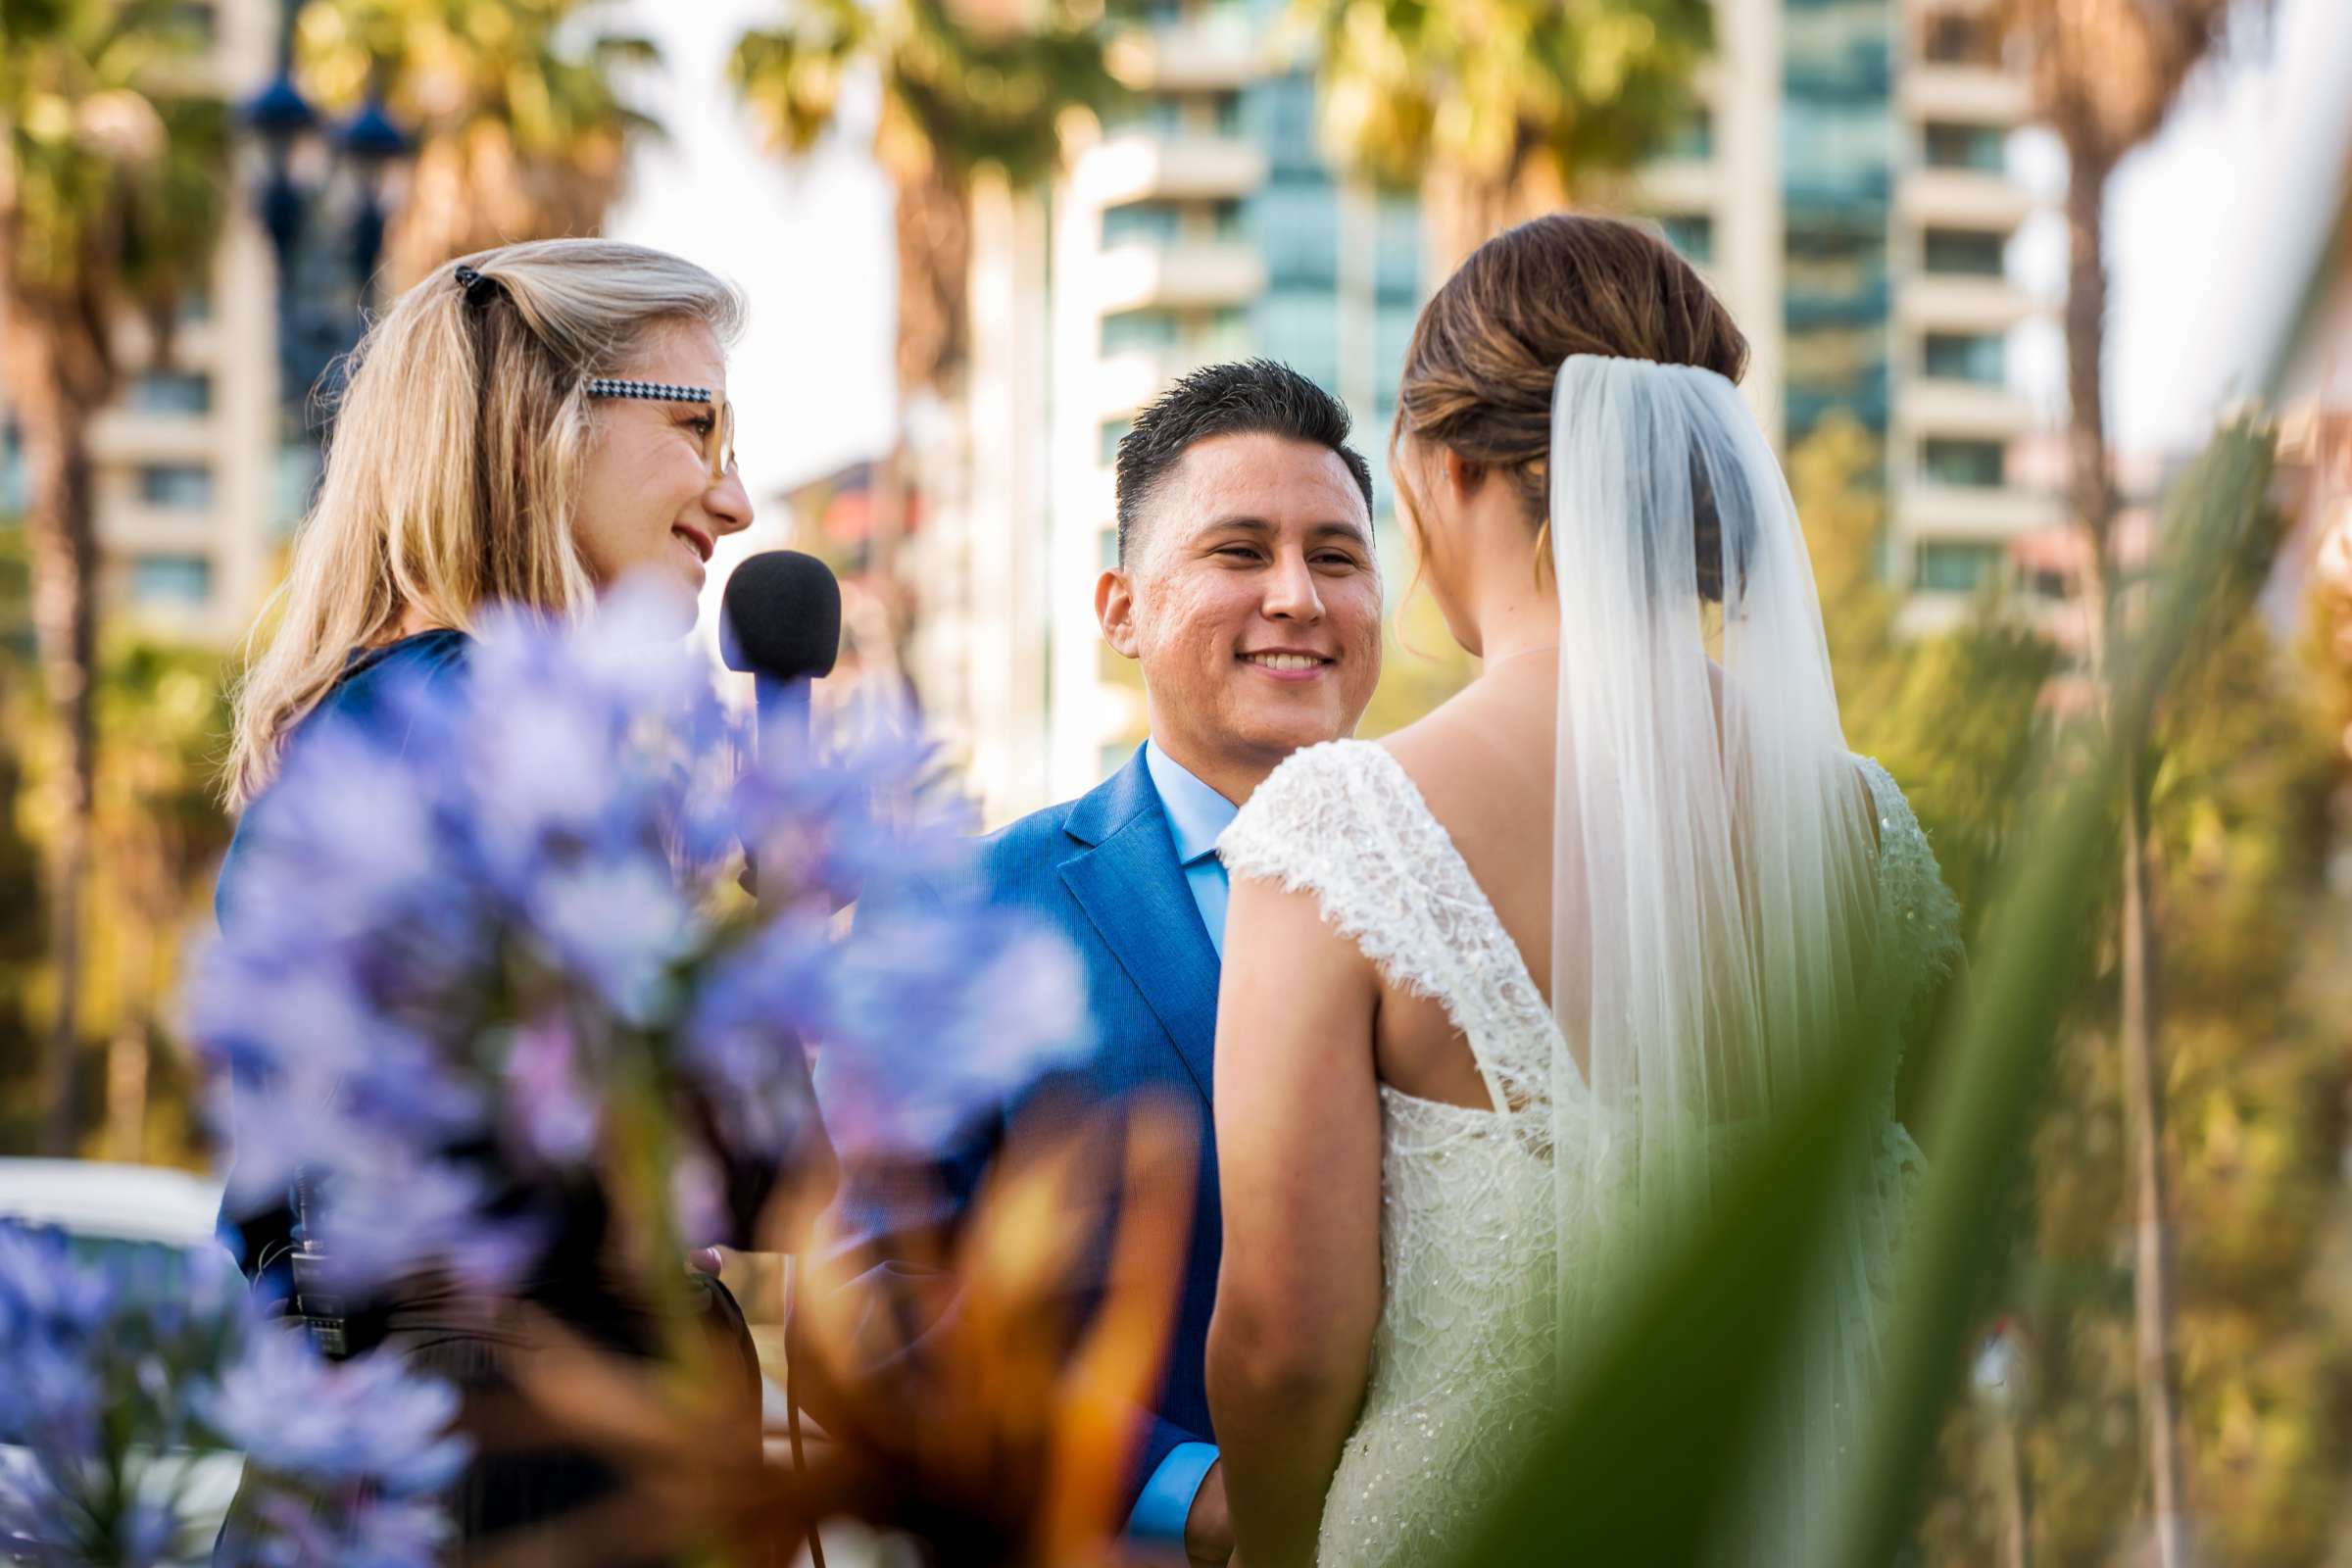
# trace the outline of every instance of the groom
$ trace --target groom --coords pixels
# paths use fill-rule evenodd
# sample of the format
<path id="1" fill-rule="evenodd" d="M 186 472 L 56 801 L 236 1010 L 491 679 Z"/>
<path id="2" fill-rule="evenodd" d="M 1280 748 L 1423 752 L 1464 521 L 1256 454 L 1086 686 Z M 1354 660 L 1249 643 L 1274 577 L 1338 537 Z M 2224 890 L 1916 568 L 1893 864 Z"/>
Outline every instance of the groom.
<path id="1" fill-rule="evenodd" d="M 1139 1091 L 1172 1091 L 1197 1104 L 1202 1126 L 1191 1233 L 1184 1256 L 1168 1260 L 1182 1280 L 1164 1383 L 1140 1438 L 1140 1462 L 1128 1485 L 1130 1536 L 1182 1545 L 1195 1561 L 1223 1562 L 1233 1546 L 1203 1386 L 1202 1357 L 1222 1242 L 1210 1104 L 1212 1049 L 1227 884 L 1214 840 L 1256 787 L 1293 750 L 1350 734 L 1378 680 L 1382 602 L 1367 462 L 1346 444 L 1350 418 L 1340 401 L 1288 368 L 1262 360 L 1209 367 L 1187 375 L 1140 415 L 1117 450 L 1117 564 L 1097 582 L 1096 609 L 1104 640 L 1143 668 L 1152 736 L 1113 777 L 1087 795 L 1029 815 L 981 843 L 975 872 L 994 902 L 1034 911 L 1076 945 L 1086 976 L 1099 1047 L 1054 1100 L 1063 1118 Z M 840 1214 L 862 1272 L 849 1290 L 885 1294 L 938 1251 L 1030 1097 L 1016 1097 L 941 1165 L 923 1195 L 847 1175 Z"/>

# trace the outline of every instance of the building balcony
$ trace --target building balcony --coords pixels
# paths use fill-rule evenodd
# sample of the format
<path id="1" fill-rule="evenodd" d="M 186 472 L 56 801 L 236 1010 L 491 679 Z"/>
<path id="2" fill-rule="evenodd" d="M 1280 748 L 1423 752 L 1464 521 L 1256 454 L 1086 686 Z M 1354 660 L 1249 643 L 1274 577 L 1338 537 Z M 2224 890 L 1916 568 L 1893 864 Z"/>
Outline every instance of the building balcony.
<path id="1" fill-rule="evenodd" d="M 2034 196 L 2021 185 L 2001 174 L 1976 171 L 1917 168 L 1905 172 L 1896 185 L 1897 213 L 1916 224 L 2006 232 L 2015 228 L 2034 210 Z"/>
<path id="2" fill-rule="evenodd" d="M 1903 381 L 1897 398 L 1902 421 L 1918 434 L 1938 437 L 2008 439 L 2031 431 L 2037 421 L 2030 401 L 2006 386 L 1943 377 L 1919 376 Z"/>
<path id="3" fill-rule="evenodd" d="M 2035 307 L 2031 297 L 2005 277 L 1918 273 L 1903 279 L 1896 297 L 1896 317 L 1901 325 L 1919 329 L 1971 333 L 2004 332 L 2034 314 Z"/>
<path id="4" fill-rule="evenodd" d="M 1912 61 L 1898 76 L 1896 100 L 1905 116 L 1915 121 L 1955 122 L 2015 127 L 2032 116 L 2031 85 L 2020 75 L 1995 66 Z"/>
<path id="5" fill-rule="evenodd" d="M 1209 17 L 1133 32 L 1115 41 L 1107 52 L 1108 67 L 1122 82 L 1138 90 L 1176 91 L 1237 90 L 1284 65 L 1270 37 L 1245 24 L 1237 15 Z"/>
<path id="6" fill-rule="evenodd" d="M 155 554 L 214 558 L 220 533 L 217 514 L 212 508 L 175 508 L 149 504 L 134 497 L 114 499 L 102 508 L 99 525 L 102 547 L 109 557 L 128 557 Z"/>
<path id="7" fill-rule="evenodd" d="M 1720 176 L 1716 163 L 1707 159 L 1684 158 L 1659 161 L 1642 166 L 1633 177 L 1632 201 L 1640 210 L 1663 216 L 1714 213 L 1720 199 Z"/>
<path id="8" fill-rule="evenodd" d="M 1265 264 L 1253 247 L 1239 243 L 1178 243 L 1170 245 L 1125 244 L 1103 251 L 1094 263 L 1093 293 L 1097 307 L 1105 313 L 1133 309 L 1194 309 L 1241 306 L 1253 302 L 1265 289 Z"/>
<path id="9" fill-rule="evenodd" d="M 1256 190 L 1266 180 L 1267 159 L 1260 147 L 1241 138 L 1202 134 L 1167 135 L 1137 131 L 1123 133 L 1088 151 L 1075 171 L 1074 189 L 1079 199 L 1106 207 L 1136 200 L 1237 199 Z"/>
<path id="10" fill-rule="evenodd" d="M 2005 540 L 2060 525 L 2064 512 L 2058 497 L 2011 486 L 1966 486 L 1915 478 L 1899 486 L 1895 499 L 1894 514 L 1899 528 L 1907 534 L 1958 539 Z"/>
<path id="11" fill-rule="evenodd" d="M 181 462 L 209 464 L 220 455 L 221 429 L 215 416 L 141 412 L 116 406 L 96 414 L 87 429 L 91 460 L 101 466 L 129 463 Z"/>
<path id="12" fill-rule="evenodd" d="M 1209 361 L 1201 354 L 1180 347 L 1174 346 L 1156 349 L 1125 349 L 1105 355 L 1094 368 L 1091 410 L 1103 418 L 1131 413 L 1152 400 L 1176 377 Z"/>

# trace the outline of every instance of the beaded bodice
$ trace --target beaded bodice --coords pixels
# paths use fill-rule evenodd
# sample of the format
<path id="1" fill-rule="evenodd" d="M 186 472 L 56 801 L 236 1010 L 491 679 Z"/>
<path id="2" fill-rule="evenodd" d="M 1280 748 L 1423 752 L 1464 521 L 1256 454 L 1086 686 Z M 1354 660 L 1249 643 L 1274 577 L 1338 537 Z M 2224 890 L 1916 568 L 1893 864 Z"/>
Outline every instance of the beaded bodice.
<path id="1" fill-rule="evenodd" d="M 1599 1247 L 1601 1228 L 1555 1222 L 1551 1141 L 1598 1131 L 1546 1002 L 1482 889 L 1404 770 L 1381 746 L 1340 741 L 1296 753 L 1260 787 L 1219 843 L 1229 872 L 1315 893 L 1327 922 L 1361 949 L 1391 983 L 1439 1002 L 1466 1041 L 1491 1095 L 1484 1109 L 1435 1102 L 1383 1086 L 1383 1298 L 1362 1407 L 1326 1498 L 1318 1561 L 1329 1566 L 1442 1561 L 1509 1479 L 1530 1435 L 1553 1406 L 1561 1340 L 1558 1293 L 1563 1248 Z M 1880 825 L 1881 961 L 1900 964 L 1910 993 L 1949 959 L 1956 941 L 1955 912 L 1926 841 L 1895 784 L 1875 762 L 1863 762 Z M 1896 1019 L 1889 1018 L 1880 1179 L 1885 1222 L 1872 1226 L 1891 1250 L 1904 1170 L 1917 1152 L 1890 1114 Z M 1603 1200 L 1594 1193 L 1572 1204 L 1591 1214 Z M 1577 1101 L 1554 1109 L 1554 1086 Z"/>

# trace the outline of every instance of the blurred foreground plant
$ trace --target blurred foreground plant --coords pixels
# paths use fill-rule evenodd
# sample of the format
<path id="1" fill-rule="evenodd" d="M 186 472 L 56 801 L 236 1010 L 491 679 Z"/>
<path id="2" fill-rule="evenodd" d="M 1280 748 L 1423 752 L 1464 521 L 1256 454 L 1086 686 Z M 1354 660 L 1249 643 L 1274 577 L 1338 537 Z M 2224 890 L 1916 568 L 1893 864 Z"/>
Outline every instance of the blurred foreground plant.
<path id="1" fill-rule="evenodd" d="M 222 936 L 198 964 L 190 996 L 194 1038 L 233 1081 L 237 1155 L 227 1198 L 232 1213 L 267 1209 L 300 1174 L 314 1197 L 308 1238 L 346 1289 L 361 1290 L 430 1266 L 496 1290 L 527 1273 L 556 1217 L 518 1199 L 508 1177 L 608 1174 L 649 1259 L 751 1226 L 759 1203 L 727 1224 L 732 1171 L 783 1171 L 822 1150 L 801 1044 L 822 1044 L 835 1081 L 830 1137 L 855 1149 L 918 1147 L 953 1130 L 961 1114 L 1084 1044 L 1085 1020 L 1070 956 L 1023 923 L 935 900 L 838 931 L 835 912 L 908 876 L 938 877 L 960 855 L 959 816 L 914 796 L 926 751 L 901 738 L 822 760 L 779 743 L 754 762 L 691 651 L 659 643 L 617 607 L 592 632 L 556 635 L 514 617 L 486 624 L 460 676 L 400 688 L 365 722 L 324 724 L 301 736 L 271 791 L 249 811 L 222 902 Z M 760 906 L 746 904 L 726 873 L 738 845 L 761 846 Z"/>
<path id="2" fill-rule="evenodd" d="M 2109 657 L 2123 676 L 2109 723 L 2096 733 L 2058 735 L 1994 871 L 1994 906 L 1942 1058 L 1934 1114 L 1923 1131 L 1930 1161 L 1885 1343 L 1885 1376 L 1871 1437 L 1851 1459 L 1841 1562 L 1856 1568 L 1893 1561 L 1904 1548 L 1924 1467 L 1981 1328 L 2025 1155 L 2064 1010 L 2082 983 L 2120 838 L 2111 830 L 2128 769 L 2186 649 L 2209 645 L 2244 608 L 2235 562 L 2261 519 L 2271 450 L 2269 431 L 2249 421 L 2222 431 L 2168 505 L 2150 615 Z M 1652 1277 L 1628 1282 L 1614 1347 L 1580 1373 L 1553 1427 L 1534 1447 L 1520 1482 L 1458 1559 L 1479 1565 L 1552 1562 L 1563 1540 L 1595 1561 L 1713 1562 L 1731 1551 L 1748 1460 L 1768 1436 L 1752 1426 L 1785 1348 L 1798 1342 L 1819 1218 L 1847 1126 L 1864 1111 L 1868 1062 L 1849 1048 L 1756 1153 L 1740 1201 L 1723 1206 L 1690 1244 Z"/>
<path id="3" fill-rule="evenodd" d="M 693 1335 L 679 1248 L 714 1240 L 792 1251 L 831 1185 L 830 1158 L 917 1159 L 974 1111 L 1083 1049 L 1088 1029 L 1072 956 L 1024 921 L 956 897 L 964 818 L 926 793 L 927 749 L 891 731 L 837 757 L 744 731 L 719 707 L 700 658 L 660 638 L 622 602 L 578 633 L 491 616 L 455 668 L 392 689 L 366 714 L 311 725 L 247 818 L 222 895 L 222 936 L 198 964 L 190 994 L 195 1038 L 235 1085 L 231 1210 L 268 1215 L 298 1180 L 308 1197 L 302 1245 L 340 1289 L 365 1294 L 422 1274 L 450 1278 L 486 1302 L 532 1279 L 575 1194 L 600 1193 L 616 1217 L 617 1260 L 663 1326 L 662 1357 L 626 1358 L 548 1310 L 522 1305 L 511 1385 L 468 1396 L 463 1428 L 485 1455 L 554 1445 L 598 1452 L 619 1475 L 616 1490 L 570 1516 L 489 1543 L 496 1562 L 617 1563 L 709 1550 L 751 1561 L 826 1516 L 853 1515 L 924 1536 L 955 1561 L 1071 1560 L 1110 1534 L 1130 1413 L 1156 1377 L 1176 1282 L 1152 1261 L 1176 1253 L 1189 1214 L 1187 1125 L 1150 1108 L 1011 1162 L 994 1179 L 948 1275 L 964 1309 L 886 1382 L 863 1374 L 879 1325 L 842 1321 L 827 1291 L 804 1309 L 793 1374 L 825 1387 L 832 1432 L 809 1467 L 766 1467 L 741 1440 L 744 1395 Z M 1078 1281 L 1072 1214 L 1121 1191 L 1109 1276 Z M 803 1046 L 825 1057 L 826 1124 L 815 1118 Z M 744 846 L 757 846 L 759 904 L 746 902 L 732 874 Z"/>
<path id="4" fill-rule="evenodd" d="M 67 1567 L 135 1568 L 199 1559 L 213 1546 L 202 1466 L 208 1455 L 244 1455 L 249 1479 L 216 1560 L 223 1568 L 328 1563 L 380 1568 L 421 1568 L 436 1561 L 446 1532 L 430 1495 L 466 1461 L 466 1444 L 447 1435 L 457 1395 L 385 1359 L 333 1365 L 261 1316 L 228 1260 L 216 1253 L 148 1252 L 104 1265 L 74 1255 L 63 1236 L 0 1220 L 0 1551 L 9 1561 Z"/>

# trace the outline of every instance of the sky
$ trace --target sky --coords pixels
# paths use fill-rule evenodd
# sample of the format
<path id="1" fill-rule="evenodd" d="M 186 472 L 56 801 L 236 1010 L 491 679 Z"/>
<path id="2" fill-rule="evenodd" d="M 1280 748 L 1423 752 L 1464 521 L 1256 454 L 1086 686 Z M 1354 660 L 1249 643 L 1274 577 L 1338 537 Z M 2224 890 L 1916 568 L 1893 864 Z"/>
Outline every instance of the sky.
<path id="1" fill-rule="evenodd" d="M 669 143 L 644 152 L 612 232 L 680 252 L 736 280 L 752 298 L 752 324 L 729 364 L 746 480 L 758 499 L 881 449 L 893 435 L 890 188 L 867 149 L 876 107 L 870 97 L 845 106 L 845 131 L 806 156 L 788 161 L 764 150 L 722 76 L 734 37 L 778 11 L 778 0 L 627 0 L 621 20 L 661 41 L 669 68 L 639 95 L 671 131 Z M 2194 80 L 2165 133 L 2118 171 L 2108 213 L 2114 294 L 2107 380 L 2112 428 L 2122 451 L 2151 453 L 2192 446 L 2224 401 L 2248 386 L 2319 211 L 2314 166 L 2352 135 L 2352 0 L 2277 0 L 2270 24 L 2235 37 L 2229 55 Z M 2021 334 L 2012 376 L 2052 419 L 2063 411 L 2063 364 L 2054 320 Z M 2016 263 L 2026 284 L 2053 304 L 2062 293 L 2066 234 L 2054 209 L 2021 234 Z M 2064 162 L 2046 135 L 2025 133 L 2014 150 L 2020 175 L 2054 204 L 2063 190 Z"/>

